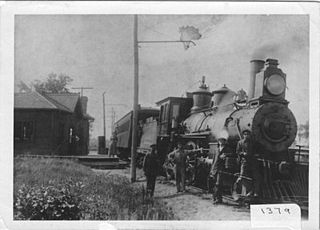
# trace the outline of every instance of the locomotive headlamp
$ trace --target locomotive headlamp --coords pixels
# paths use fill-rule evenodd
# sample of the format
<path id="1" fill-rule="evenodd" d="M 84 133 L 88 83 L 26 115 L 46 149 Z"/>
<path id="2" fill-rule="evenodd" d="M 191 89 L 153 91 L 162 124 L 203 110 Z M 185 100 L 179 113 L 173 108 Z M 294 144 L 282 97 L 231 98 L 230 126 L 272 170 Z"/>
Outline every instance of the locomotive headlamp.
<path id="1" fill-rule="evenodd" d="M 283 77 L 277 74 L 274 74 L 265 80 L 265 85 L 267 89 L 269 92 L 270 93 L 274 95 L 279 95 L 284 92 L 286 85 L 285 81 Z"/>

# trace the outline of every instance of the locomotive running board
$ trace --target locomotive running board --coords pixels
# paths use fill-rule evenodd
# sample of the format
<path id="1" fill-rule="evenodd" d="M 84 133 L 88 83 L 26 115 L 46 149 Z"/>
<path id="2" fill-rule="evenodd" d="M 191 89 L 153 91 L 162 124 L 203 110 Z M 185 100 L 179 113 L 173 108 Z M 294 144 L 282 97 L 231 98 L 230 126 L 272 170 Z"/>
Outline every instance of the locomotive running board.
<path id="1" fill-rule="evenodd" d="M 186 138 L 184 139 L 191 138 L 203 139 L 207 138 L 207 135 L 209 134 L 200 134 L 196 133 L 198 134 L 190 134 L 184 135 L 180 135 L 181 138 Z"/>

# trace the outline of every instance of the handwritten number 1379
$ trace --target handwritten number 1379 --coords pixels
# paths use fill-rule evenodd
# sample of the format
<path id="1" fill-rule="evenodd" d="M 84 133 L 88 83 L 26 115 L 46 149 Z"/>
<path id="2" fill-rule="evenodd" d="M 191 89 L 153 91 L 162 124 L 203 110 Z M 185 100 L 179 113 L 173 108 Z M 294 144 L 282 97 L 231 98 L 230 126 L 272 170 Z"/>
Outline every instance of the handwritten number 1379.
<path id="1" fill-rule="evenodd" d="M 264 214 L 271 214 L 269 215 L 276 214 L 291 214 L 290 211 L 290 209 L 286 208 L 283 209 L 281 213 L 281 208 L 269 208 L 269 207 L 264 209 L 262 208 L 261 207 L 261 212 Z"/>

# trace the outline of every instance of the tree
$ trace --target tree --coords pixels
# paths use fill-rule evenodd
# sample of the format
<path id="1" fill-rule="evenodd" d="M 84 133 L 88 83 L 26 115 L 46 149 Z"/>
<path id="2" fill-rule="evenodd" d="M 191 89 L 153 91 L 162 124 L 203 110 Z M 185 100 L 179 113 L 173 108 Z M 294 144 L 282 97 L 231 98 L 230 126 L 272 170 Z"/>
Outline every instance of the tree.
<path id="1" fill-rule="evenodd" d="M 306 121 L 305 124 L 300 124 L 298 127 L 298 139 L 300 143 L 305 143 L 307 146 L 309 142 L 308 139 L 309 141 L 309 121 Z"/>
<path id="2" fill-rule="evenodd" d="M 68 87 L 67 87 L 73 80 L 72 78 L 64 74 L 60 74 L 58 75 L 54 73 L 51 73 L 45 81 L 36 80 L 32 82 L 33 87 L 39 92 L 42 93 L 68 93 L 69 91 Z"/>

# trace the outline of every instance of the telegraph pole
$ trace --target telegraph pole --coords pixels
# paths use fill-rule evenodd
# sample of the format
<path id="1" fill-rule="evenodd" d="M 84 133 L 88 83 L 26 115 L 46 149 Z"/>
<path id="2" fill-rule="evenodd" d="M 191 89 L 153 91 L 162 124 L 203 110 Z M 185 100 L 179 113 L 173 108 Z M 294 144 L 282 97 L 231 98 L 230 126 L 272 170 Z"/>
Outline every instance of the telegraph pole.
<path id="1" fill-rule="evenodd" d="M 101 95 L 103 95 L 103 123 L 104 131 L 103 129 L 104 133 L 104 137 L 106 140 L 106 130 L 105 115 L 105 93 L 107 92 L 105 92 Z"/>
<path id="2" fill-rule="evenodd" d="M 112 132 L 114 130 L 115 118 L 115 114 L 116 116 L 114 108 L 112 106 L 111 111 L 111 128 Z"/>
<path id="3" fill-rule="evenodd" d="M 131 158 L 131 182 L 135 182 L 136 180 L 136 159 L 137 139 L 137 132 L 138 112 L 138 92 L 139 88 L 138 79 L 139 72 L 138 55 L 138 16 L 134 14 L 134 26 L 133 30 L 134 34 L 133 39 L 134 37 L 133 43 L 134 41 L 134 95 L 133 110 L 133 114 L 132 135 L 132 139 Z"/>

